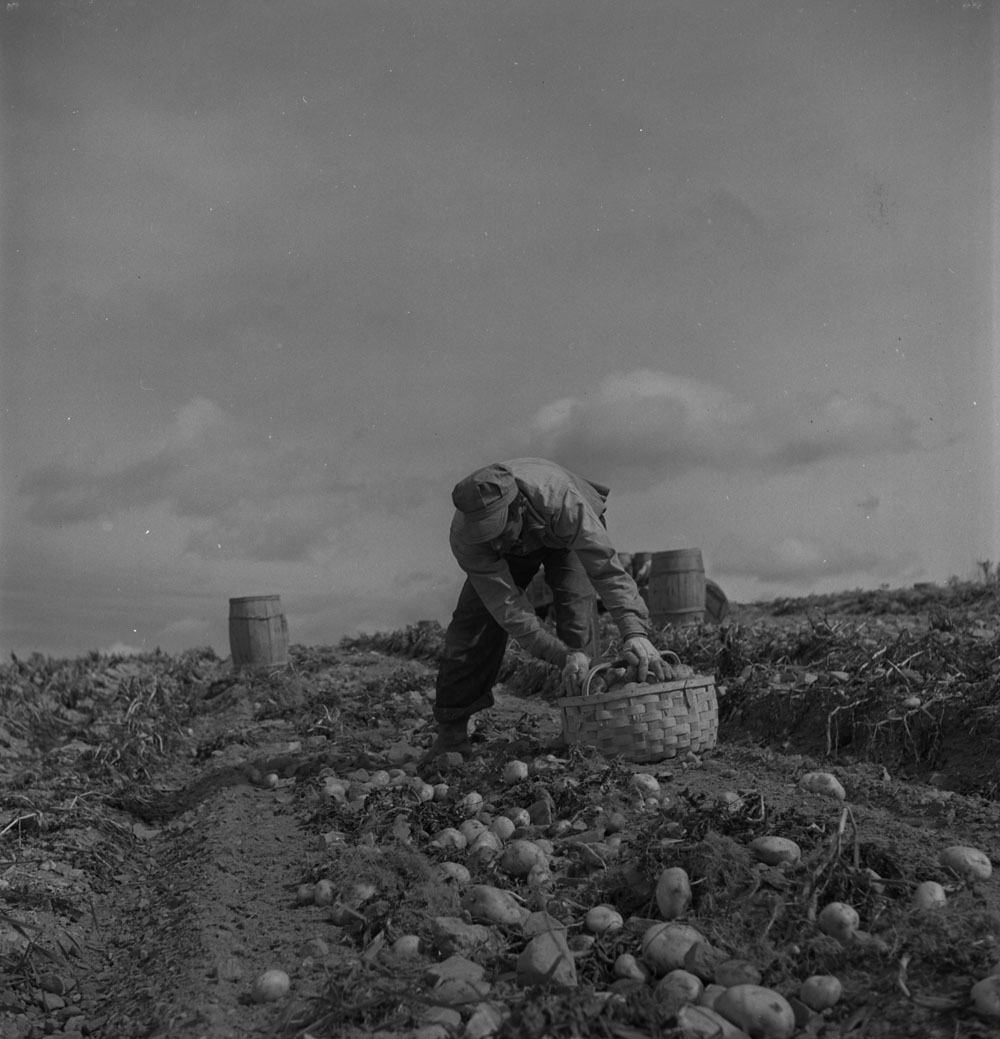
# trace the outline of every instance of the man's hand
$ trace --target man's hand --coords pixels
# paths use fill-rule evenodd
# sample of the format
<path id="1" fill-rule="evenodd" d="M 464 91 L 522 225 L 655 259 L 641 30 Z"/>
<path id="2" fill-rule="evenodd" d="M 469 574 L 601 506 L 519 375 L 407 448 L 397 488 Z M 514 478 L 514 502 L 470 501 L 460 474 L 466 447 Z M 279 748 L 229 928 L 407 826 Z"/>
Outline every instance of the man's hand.
<path id="1" fill-rule="evenodd" d="M 649 639 L 643 636 L 632 636 L 626 640 L 623 655 L 628 664 L 636 668 L 636 682 L 645 683 L 648 673 L 652 672 L 659 681 L 668 681 L 674 677 L 674 669 L 664 661 Z"/>
<path id="2" fill-rule="evenodd" d="M 569 651 L 562 673 L 561 682 L 562 695 L 567 696 L 573 696 L 580 695 L 587 674 L 590 666 L 590 661 L 587 655 L 578 651 Z"/>

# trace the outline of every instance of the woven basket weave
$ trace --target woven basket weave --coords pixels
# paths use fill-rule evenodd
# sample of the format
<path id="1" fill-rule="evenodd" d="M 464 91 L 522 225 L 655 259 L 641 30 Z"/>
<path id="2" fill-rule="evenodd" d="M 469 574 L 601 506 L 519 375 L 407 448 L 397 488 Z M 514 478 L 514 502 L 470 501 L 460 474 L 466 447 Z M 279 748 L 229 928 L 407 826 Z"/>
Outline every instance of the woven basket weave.
<path id="1" fill-rule="evenodd" d="M 592 680 L 600 672 L 615 665 L 604 663 L 591 668 L 585 681 L 582 695 L 557 700 L 562 712 L 563 736 L 568 746 L 581 745 L 590 746 L 606 756 L 621 756 L 635 763 L 653 762 L 673 757 L 684 751 L 702 752 L 716 747 L 718 727 L 718 708 L 714 682 L 710 676 L 700 675 L 655 684 L 639 685 L 632 682 L 591 696 L 589 691 Z"/>

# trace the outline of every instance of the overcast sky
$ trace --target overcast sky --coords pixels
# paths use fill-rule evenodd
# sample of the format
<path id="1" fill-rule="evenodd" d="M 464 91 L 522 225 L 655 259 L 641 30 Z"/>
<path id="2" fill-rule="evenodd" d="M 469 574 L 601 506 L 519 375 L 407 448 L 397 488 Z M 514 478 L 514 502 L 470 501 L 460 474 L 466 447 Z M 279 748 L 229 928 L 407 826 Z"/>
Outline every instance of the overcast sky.
<path id="1" fill-rule="evenodd" d="M 974 576 L 978 560 L 1000 560 L 997 310 L 997 7 L 986 0 L 492 0 L 18 0 L 2 10 L 2 487 L 0 651 L 74 656 L 93 649 L 227 647 L 228 598 L 279 593 L 293 641 L 314 644 L 450 615 L 461 577 L 447 547 L 453 483 L 482 464 L 525 454 L 550 457 L 612 486 L 608 526 L 623 551 L 701 547 L 707 572 L 736 601 Z"/>

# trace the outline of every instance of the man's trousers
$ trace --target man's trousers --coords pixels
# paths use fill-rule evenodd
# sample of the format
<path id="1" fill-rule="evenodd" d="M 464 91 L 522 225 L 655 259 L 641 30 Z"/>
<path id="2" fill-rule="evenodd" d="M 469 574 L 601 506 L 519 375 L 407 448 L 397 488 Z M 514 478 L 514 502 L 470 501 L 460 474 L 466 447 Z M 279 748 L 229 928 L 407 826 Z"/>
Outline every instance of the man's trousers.
<path id="1" fill-rule="evenodd" d="M 464 584 L 446 633 L 444 650 L 436 681 L 435 717 L 438 722 L 456 723 L 494 704 L 493 687 L 497 681 L 509 636 L 488 611 L 467 578 Z M 516 585 L 523 591 L 540 568 L 544 567 L 545 581 L 553 591 L 556 634 L 571 650 L 580 650 L 593 659 L 599 652 L 599 634 L 595 592 L 577 555 L 570 550 L 543 548 L 524 556 L 510 555 L 504 557 Z"/>

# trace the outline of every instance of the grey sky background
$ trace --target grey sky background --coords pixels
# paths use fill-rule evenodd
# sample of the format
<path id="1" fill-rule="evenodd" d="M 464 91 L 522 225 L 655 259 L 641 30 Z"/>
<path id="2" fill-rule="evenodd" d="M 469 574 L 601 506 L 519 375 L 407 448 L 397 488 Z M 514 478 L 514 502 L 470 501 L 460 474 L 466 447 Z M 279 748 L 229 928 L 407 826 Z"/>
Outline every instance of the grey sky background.
<path id="1" fill-rule="evenodd" d="M 2 140 L 0 652 L 75 655 L 93 649 L 213 647 L 226 654 L 228 597 L 280 593 L 293 640 L 313 644 L 429 618 L 446 621 L 462 578 L 447 548 L 451 485 L 482 463 L 523 454 L 550 457 L 612 486 L 609 529 L 623 551 L 701 547 L 708 573 L 737 601 L 975 575 L 977 560 L 1000 558 L 997 308 L 997 7 L 976 0 L 495 2 L 339 0 L 21 0 L 0 11 Z"/>

